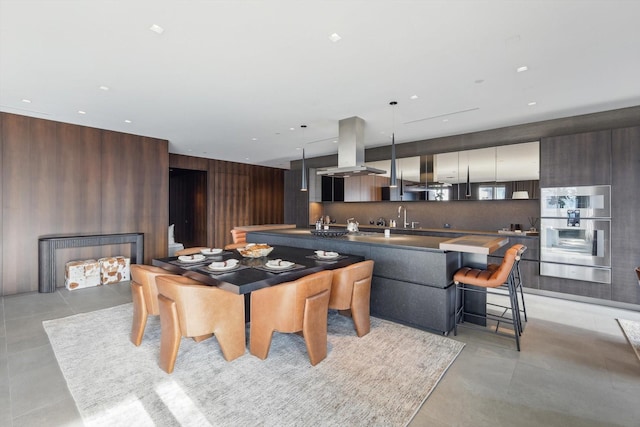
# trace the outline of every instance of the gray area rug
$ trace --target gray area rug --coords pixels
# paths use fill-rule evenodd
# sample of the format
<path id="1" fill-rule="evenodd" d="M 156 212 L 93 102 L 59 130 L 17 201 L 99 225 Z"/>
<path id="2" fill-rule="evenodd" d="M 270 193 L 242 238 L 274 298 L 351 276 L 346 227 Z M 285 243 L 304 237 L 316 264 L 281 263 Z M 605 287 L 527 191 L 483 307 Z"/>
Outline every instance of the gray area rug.
<path id="1" fill-rule="evenodd" d="M 362 338 L 356 337 L 351 320 L 330 311 L 328 338 L 328 357 L 313 368 L 309 363 L 303 339 L 299 335 L 275 333 L 268 358 L 263 361 L 248 353 L 231 362 L 225 362 L 214 337 L 199 343 L 183 338 L 173 375 L 166 374 L 158 366 L 160 327 L 158 317 L 150 317 L 142 345 L 136 348 L 129 340 L 132 305 L 127 304 L 106 309 L 43 322 L 57 359 L 72 395 L 87 426 L 178 426 L 358 426 L 403 426 L 408 423 L 465 345 L 451 339 L 375 318 L 370 333 Z"/>
<path id="2" fill-rule="evenodd" d="M 624 333 L 638 358 L 640 359 L 640 322 L 622 319 L 617 319 Z"/>

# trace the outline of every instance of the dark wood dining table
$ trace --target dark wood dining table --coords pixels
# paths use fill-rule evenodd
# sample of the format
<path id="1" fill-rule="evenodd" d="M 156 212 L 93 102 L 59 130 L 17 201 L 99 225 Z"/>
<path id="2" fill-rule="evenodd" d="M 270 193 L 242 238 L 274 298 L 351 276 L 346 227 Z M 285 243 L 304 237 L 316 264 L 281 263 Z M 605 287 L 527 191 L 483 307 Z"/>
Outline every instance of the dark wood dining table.
<path id="1" fill-rule="evenodd" d="M 201 262 L 182 262 L 176 257 L 153 259 L 151 264 L 165 269 L 172 273 L 185 276 L 211 286 L 216 286 L 222 289 L 239 294 L 248 294 L 258 289 L 296 280 L 307 275 L 324 270 L 330 270 L 344 267 L 364 260 L 364 256 L 345 254 L 341 254 L 335 259 L 327 260 L 318 258 L 313 250 L 284 246 L 274 246 L 273 251 L 265 257 L 257 258 L 245 258 L 236 250 L 225 250 L 220 255 L 208 256 Z M 232 270 L 221 272 L 210 271 L 207 266 L 214 262 L 226 261 L 232 258 L 239 259 L 239 267 Z M 295 263 L 292 269 L 273 271 L 265 267 L 268 260 L 280 259 Z"/>

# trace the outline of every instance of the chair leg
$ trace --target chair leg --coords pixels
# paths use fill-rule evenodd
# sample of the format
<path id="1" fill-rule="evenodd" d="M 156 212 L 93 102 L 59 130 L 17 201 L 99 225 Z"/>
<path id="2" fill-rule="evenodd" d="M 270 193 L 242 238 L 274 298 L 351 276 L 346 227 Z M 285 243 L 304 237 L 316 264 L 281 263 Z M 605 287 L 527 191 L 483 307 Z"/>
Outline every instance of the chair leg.
<path id="1" fill-rule="evenodd" d="M 268 319 L 261 319 L 254 315 L 253 311 L 250 326 L 250 353 L 255 356 L 263 360 L 267 358 L 274 330 Z"/>
<path id="2" fill-rule="evenodd" d="M 148 313 L 144 299 L 143 288 L 141 284 L 131 281 L 131 287 L 133 306 L 133 316 L 130 339 L 133 344 L 137 346 L 141 344 L 146 326 L 148 315 Z"/>
<path id="3" fill-rule="evenodd" d="M 194 341 L 197 343 L 201 342 L 213 336 L 213 334 L 211 333 L 209 334 L 202 335 L 200 336 L 192 337 L 193 341 Z"/>
<path id="4" fill-rule="evenodd" d="M 351 306 L 351 314 L 358 337 L 362 337 L 370 332 L 370 287 L 368 279 L 367 281 L 363 281 L 355 282 L 353 292 Z"/>
<path id="5" fill-rule="evenodd" d="M 163 370 L 169 374 L 173 372 L 181 340 L 181 334 L 176 305 L 174 301 L 162 295 L 158 295 L 158 299 L 161 323 L 161 335 L 160 356 L 159 365 Z"/>
<path id="6" fill-rule="evenodd" d="M 239 299 L 225 320 L 214 332 L 219 344 L 225 360 L 230 361 L 235 359 L 245 354 L 246 350 L 245 320 L 244 309 L 244 299 Z"/>
<path id="7" fill-rule="evenodd" d="M 328 306 L 330 295 L 329 290 L 325 290 L 317 294 L 307 298 L 305 304 L 303 318 L 303 333 L 311 365 L 315 366 L 327 356 L 327 328 Z"/>
<path id="8" fill-rule="evenodd" d="M 526 307 L 524 299 L 523 287 L 522 282 L 522 278 L 519 265 L 518 264 L 517 269 L 518 276 L 517 289 L 518 287 L 521 295 L 522 307 L 522 311 L 524 315 L 524 319 L 526 323 L 528 321 L 527 316 Z"/>
<path id="9" fill-rule="evenodd" d="M 514 333 L 514 337 L 516 342 L 517 351 L 520 351 L 520 345 L 519 338 L 521 334 L 521 330 L 519 310 L 517 302 L 517 293 L 513 281 L 509 279 L 508 284 L 508 288 L 511 308 L 512 314 L 512 320 Z"/>

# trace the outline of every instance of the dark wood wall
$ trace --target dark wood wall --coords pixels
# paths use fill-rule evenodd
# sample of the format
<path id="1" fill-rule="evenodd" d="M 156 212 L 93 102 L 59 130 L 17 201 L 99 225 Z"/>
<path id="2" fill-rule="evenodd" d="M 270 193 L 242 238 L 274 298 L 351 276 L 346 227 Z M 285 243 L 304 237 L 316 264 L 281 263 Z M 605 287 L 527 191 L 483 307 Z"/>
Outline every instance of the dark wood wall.
<path id="1" fill-rule="evenodd" d="M 221 247 L 232 241 L 230 231 L 233 227 L 243 225 L 282 223 L 284 219 L 284 170 L 239 163 L 174 154 L 170 154 L 169 159 L 170 167 L 175 168 L 206 171 L 208 175 L 207 206 L 207 226 L 206 246 Z"/>
<path id="2" fill-rule="evenodd" d="M 47 235 L 76 234 L 99 234 L 141 232 L 145 234 L 144 262 L 149 263 L 153 257 L 165 255 L 167 251 L 168 195 L 168 141 L 132 135 L 11 114 L 1 113 L 0 118 L 1 134 L 0 141 L 1 163 L 2 239 L 0 243 L 1 294 L 5 295 L 38 290 L 38 238 Z M 94 258 L 116 254 L 130 255 L 128 245 L 120 246 L 65 250 L 58 262 L 57 286 L 63 286 L 64 259 Z"/>
<path id="3" fill-rule="evenodd" d="M 0 252 L 0 294 L 7 295 L 38 290 L 38 237 L 51 235 L 98 234 L 142 232 L 145 236 L 144 263 L 150 263 L 153 258 L 167 256 L 167 228 L 169 224 L 169 167 L 205 171 L 207 175 L 206 222 L 196 233 L 206 233 L 206 245 L 219 247 L 231 241 L 230 229 L 236 225 L 283 223 L 284 188 L 284 170 L 217 160 L 168 154 L 168 141 L 5 113 L 0 113 L 0 198 L 2 206 Z M 62 249 L 57 264 L 57 286 L 63 286 L 64 262 L 73 259 L 83 259 L 114 255 L 131 256 L 128 244 L 101 247 Z"/>

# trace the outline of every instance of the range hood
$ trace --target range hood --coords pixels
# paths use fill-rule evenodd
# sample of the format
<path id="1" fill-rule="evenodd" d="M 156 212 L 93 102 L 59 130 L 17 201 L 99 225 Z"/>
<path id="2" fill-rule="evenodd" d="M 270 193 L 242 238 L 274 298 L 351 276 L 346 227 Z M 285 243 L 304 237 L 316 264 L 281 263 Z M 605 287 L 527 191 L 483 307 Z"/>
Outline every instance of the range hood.
<path id="1" fill-rule="evenodd" d="M 318 170 L 316 175 L 322 175 L 339 177 L 343 177 L 378 174 L 385 174 L 387 171 L 371 167 L 365 166 L 364 129 L 365 122 L 360 116 L 339 120 L 338 159 L 338 167 Z"/>

